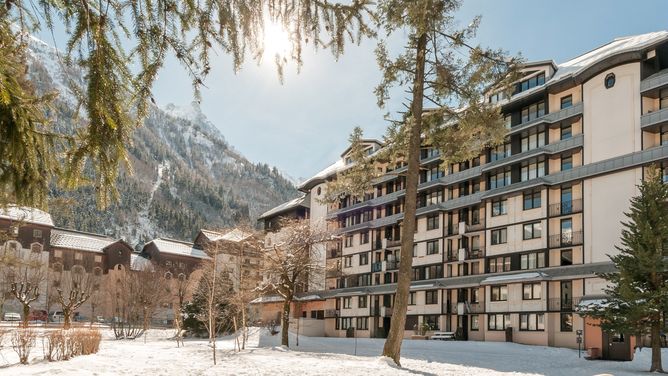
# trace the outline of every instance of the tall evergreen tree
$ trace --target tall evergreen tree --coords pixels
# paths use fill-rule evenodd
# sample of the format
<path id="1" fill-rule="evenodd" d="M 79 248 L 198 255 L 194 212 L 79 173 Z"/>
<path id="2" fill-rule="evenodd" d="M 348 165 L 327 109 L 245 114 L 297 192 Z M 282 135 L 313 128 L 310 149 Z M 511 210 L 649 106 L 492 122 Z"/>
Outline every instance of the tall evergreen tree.
<path id="1" fill-rule="evenodd" d="M 586 314 L 601 319 L 601 329 L 625 333 L 649 334 L 651 338 L 652 356 L 650 372 L 663 372 L 661 357 L 661 333 L 666 327 L 665 315 L 668 310 L 668 247 L 668 185 L 663 183 L 659 168 L 653 167 L 647 170 L 646 178 L 639 186 L 639 195 L 632 198 L 629 211 L 625 215 L 628 221 L 622 222 L 621 246 L 616 246 L 618 254 L 609 256 L 616 267 L 617 272 L 600 275 L 609 282 L 605 292 L 607 296 L 604 302 L 593 304 L 586 308 Z"/>

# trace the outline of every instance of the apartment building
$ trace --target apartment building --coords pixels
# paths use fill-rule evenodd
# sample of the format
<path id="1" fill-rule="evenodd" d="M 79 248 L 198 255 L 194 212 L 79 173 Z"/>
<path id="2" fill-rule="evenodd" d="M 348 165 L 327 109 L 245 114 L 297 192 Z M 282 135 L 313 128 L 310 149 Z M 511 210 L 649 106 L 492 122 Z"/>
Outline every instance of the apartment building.
<path id="1" fill-rule="evenodd" d="M 413 329 L 427 322 L 433 330 L 455 331 L 461 339 L 503 341 L 552 346 L 577 347 L 576 331 L 585 330 L 585 337 L 602 337 L 577 312 L 580 303 L 601 297 L 604 282 L 596 274 L 614 270 L 607 255 L 616 252 L 623 216 L 648 164 L 668 162 L 668 32 L 663 31 L 618 39 L 561 64 L 546 60 L 527 64 L 511 98 L 491 92 L 485 100 L 498 105 L 505 118 L 508 131 L 505 144 L 484 151 L 476 159 L 443 167 L 438 151 L 425 144 L 422 151 L 415 244 L 413 250 L 413 275 L 405 336 L 413 335 Z M 330 180 L 351 163 L 346 150 L 338 161 L 298 186 L 310 199 L 310 220 L 320 223 L 326 219 L 336 222 L 341 241 L 328 246 L 324 263 L 329 266 L 321 296 L 325 298 L 325 330 L 327 336 L 344 336 L 347 329 L 355 326 L 358 336 L 385 337 L 391 322 L 393 295 L 396 288 L 405 182 L 400 173 L 406 166 L 379 166 L 385 174 L 374 181 L 374 188 L 362 201 L 346 198 L 331 206 L 320 202 Z M 365 140 L 369 154 L 383 147 L 381 141 Z M 663 174 L 668 181 L 668 167 Z"/>

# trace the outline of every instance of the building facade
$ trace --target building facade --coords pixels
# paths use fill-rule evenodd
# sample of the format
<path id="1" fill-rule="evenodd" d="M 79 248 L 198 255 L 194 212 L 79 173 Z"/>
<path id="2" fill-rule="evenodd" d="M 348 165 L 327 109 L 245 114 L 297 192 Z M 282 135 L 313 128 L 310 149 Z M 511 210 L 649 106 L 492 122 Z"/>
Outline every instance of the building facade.
<path id="1" fill-rule="evenodd" d="M 405 334 L 410 337 L 415 329 L 429 324 L 430 331 L 453 331 L 462 339 L 503 341 L 552 346 L 577 347 L 576 331 L 585 329 L 584 319 L 576 313 L 579 304 L 602 294 L 604 283 L 596 274 L 614 270 L 608 256 L 617 252 L 623 217 L 648 165 L 668 161 L 668 31 L 617 39 L 560 65 L 549 61 L 527 64 L 511 98 L 492 92 L 484 99 L 497 104 L 505 118 L 508 131 L 505 143 L 482 152 L 477 159 L 444 167 L 438 151 L 426 145 L 422 149 L 416 232 L 413 253 L 413 276 Z M 378 166 L 385 175 L 374 180 L 374 188 L 361 201 L 347 198 L 330 205 L 320 202 L 329 182 L 350 164 L 348 154 L 298 187 L 309 196 L 310 220 L 319 224 L 327 220 L 334 221 L 342 240 L 327 246 L 324 262 L 328 268 L 324 284 L 326 335 L 343 337 L 348 328 L 355 327 L 359 336 L 384 337 L 389 329 L 398 268 L 405 182 L 400 173 L 406 166 Z M 380 141 L 366 140 L 369 154 L 382 147 Z"/>

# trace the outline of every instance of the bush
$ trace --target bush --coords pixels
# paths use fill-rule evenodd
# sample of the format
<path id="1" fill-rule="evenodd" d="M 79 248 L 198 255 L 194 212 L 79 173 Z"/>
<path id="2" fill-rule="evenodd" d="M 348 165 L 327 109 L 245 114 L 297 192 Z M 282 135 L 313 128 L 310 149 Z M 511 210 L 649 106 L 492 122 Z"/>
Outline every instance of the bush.
<path id="1" fill-rule="evenodd" d="M 101 339 L 101 335 L 99 331 L 95 329 L 85 329 L 81 328 L 79 329 L 61 330 L 53 331 L 44 336 L 44 358 L 49 361 L 56 361 L 67 360 L 76 356 L 93 354 L 98 352 Z"/>
<path id="2" fill-rule="evenodd" d="M 30 353 L 35 344 L 36 335 L 34 331 L 30 329 L 19 329 L 14 331 L 11 338 L 12 347 L 19 357 L 20 363 L 23 364 L 27 364 Z"/>

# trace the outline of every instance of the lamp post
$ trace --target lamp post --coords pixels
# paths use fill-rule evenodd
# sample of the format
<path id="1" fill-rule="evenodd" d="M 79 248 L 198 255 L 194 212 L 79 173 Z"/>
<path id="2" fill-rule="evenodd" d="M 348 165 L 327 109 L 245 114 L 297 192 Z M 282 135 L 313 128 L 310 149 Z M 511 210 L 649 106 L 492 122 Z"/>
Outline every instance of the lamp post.
<path id="1" fill-rule="evenodd" d="M 576 330 L 576 341 L 578 344 L 578 357 L 581 358 L 581 352 L 582 338 L 583 330 Z"/>

